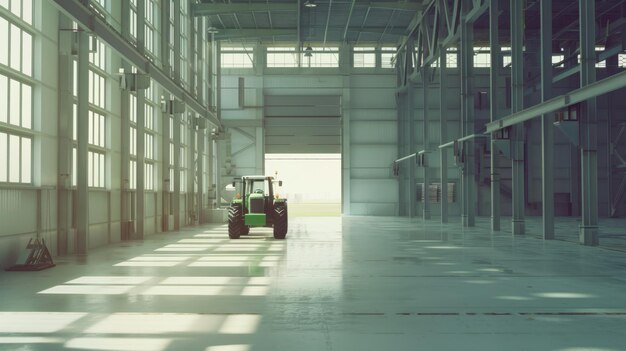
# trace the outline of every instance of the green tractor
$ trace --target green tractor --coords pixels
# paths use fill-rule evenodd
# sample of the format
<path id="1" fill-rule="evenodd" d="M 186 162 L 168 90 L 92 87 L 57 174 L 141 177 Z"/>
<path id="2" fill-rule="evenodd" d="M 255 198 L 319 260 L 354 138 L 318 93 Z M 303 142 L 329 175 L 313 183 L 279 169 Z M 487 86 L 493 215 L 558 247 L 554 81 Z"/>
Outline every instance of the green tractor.
<path id="1" fill-rule="evenodd" d="M 229 223 L 228 230 L 230 239 L 238 239 L 242 235 L 247 235 L 251 227 L 273 227 L 273 234 L 275 239 L 285 239 L 288 228 L 287 206 L 286 199 L 274 195 L 273 186 L 276 182 L 282 187 L 282 181 L 275 181 L 271 176 L 245 176 L 240 178 L 236 178 L 232 183 L 233 187 L 237 188 L 237 183 L 241 184 L 240 192 L 233 200 L 229 208 L 228 219 Z"/>

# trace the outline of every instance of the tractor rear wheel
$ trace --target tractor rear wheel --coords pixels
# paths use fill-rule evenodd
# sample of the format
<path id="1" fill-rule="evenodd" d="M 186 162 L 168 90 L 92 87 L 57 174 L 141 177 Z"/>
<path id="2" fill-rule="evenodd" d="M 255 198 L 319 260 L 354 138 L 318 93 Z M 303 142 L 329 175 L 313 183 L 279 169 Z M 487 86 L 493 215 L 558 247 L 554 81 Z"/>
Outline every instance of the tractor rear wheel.
<path id="1" fill-rule="evenodd" d="M 273 229 L 273 234 L 275 239 L 285 239 L 288 229 L 288 213 L 286 204 L 283 204 L 274 206 Z"/>
<path id="2" fill-rule="evenodd" d="M 242 205 L 238 204 L 234 204 L 229 207 L 228 218 L 228 231 L 230 239 L 238 239 L 243 232 L 245 227 L 244 222 Z"/>
<path id="3" fill-rule="evenodd" d="M 241 235 L 248 235 L 250 231 L 250 227 L 246 225 L 244 225 L 242 229 Z"/>

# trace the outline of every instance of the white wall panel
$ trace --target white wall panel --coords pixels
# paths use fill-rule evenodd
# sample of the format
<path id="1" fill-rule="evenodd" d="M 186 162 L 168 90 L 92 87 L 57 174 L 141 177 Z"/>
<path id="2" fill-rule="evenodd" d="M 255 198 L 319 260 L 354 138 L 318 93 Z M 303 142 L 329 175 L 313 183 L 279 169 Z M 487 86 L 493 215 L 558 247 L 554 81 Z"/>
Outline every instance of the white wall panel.
<path id="1" fill-rule="evenodd" d="M 351 139 L 351 143 L 356 144 L 370 143 L 377 144 L 387 144 L 385 143 L 393 144 L 397 143 L 397 123 L 394 121 L 352 121 L 350 127 Z"/>
<path id="2" fill-rule="evenodd" d="M 18 190 L 0 189 L 0 237 L 10 235 L 30 233 L 35 233 L 37 229 L 37 212 L 36 191 L 32 190 Z"/>
<path id="3" fill-rule="evenodd" d="M 394 145 L 359 145 L 351 149 L 351 167 L 388 167 L 397 157 L 397 147 Z"/>

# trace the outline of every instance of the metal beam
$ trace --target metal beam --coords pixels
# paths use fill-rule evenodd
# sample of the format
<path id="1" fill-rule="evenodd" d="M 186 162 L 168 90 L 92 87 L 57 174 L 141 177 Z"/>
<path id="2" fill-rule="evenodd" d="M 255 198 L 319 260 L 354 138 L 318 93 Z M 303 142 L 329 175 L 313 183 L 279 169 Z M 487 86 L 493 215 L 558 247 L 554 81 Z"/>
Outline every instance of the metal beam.
<path id="1" fill-rule="evenodd" d="M 87 254 L 89 247 L 89 206 L 88 173 L 88 162 L 89 110 L 88 91 L 89 93 L 89 34 L 84 31 L 79 31 L 78 36 L 77 90 L 79 91 L 77 105 L 77 124 L 76 129 L 77 139 L 76 162 L 76 175 L 77 180 L 76 184 L 77 202 L 75 205 L 76 210 L 74 214 L 76 219 L 75 253 L 83 255 Z"/>
<path id="2" fill-rule="evenodd" d="M 86 28 L 95 34 L 123 57 L 145 74 L 147 74 L 159 84 L 173 95 L 179 100 L 185 103 L 192 109 L 206 119 L 216 127 L 221 127 L 221 123 L 217 117 L 213 112 L 209 111 L 208 107 L 201 103 L 188 91 L 182 87 L 165 72 L 153 62 L 142 52 L 130 42 L 123 38 L 121 34 L 107 23 L 105 19 L 96 14 L 87 6 L 76 0 L 52 0 L 62 11 L 71 17 L 82 27 Z"/>
<path id="3" fill-rule="evenodd" d="M 524 24 L 524 3 L 518 0 L 510 0 L 511 61 L 511 111 L 515 112 L 523 110 L 524 91 L 523 74 L 523 46 Z M 525 199 L 524 186 L 525 182 L 524 173 L 524 125 L 516 125 L 511 132 L 512 192 L 512 233 L 515 235 L 523 235 L 525 231 L 524 214 L 525 216 Z"/>
<path id="4" fill-rule="evenodd" d="M 135 239 L 144 239 L 145 207 L 145 122 L 145 104 L 146 98 L 144 89 L 138 89 L 136 92 L 136 104 L 135 108 L 136 118 L 136 187 L 135 193 L 136 195 L 136 230 L 133 237 Z M 144 52 L 145 32 L 145 17 L 137 15 L 137 48 L 140 52 Z M 138 14 L 145 13 L 145 0 L 137 0 L 137 10 Z"/>
<path id="5" fill-rule="evenodd" d="M 571 105 L 579 103 L 611 92 L 626 87 L 626 71 L 624 71 L 582 87 L 571 92 L 551 99 L 510 115 L 497 121 L 486 124 L 486 133 L 490 133 L 531 120 L 547 113 L 553 112 Z"/>
<path id="6" fill-rule="evenodd" d="M 323 47 L 325 47 L 326 46 L 328 29 L 329 27 L 331 14 L 332 6 L 332 0 L 329 0 L 328 7 L 327 19 L 325 28 L 324 32 Z"/>
<path id="7" fill-rule="evenodd" d="M 408 150 L 414 150 L 415 146 L 415 97 L 415 91 L 413 83 L 408 83 L 408 88 L 406 94 L 406 113 L 408 133 L 408 142 L 407 140 Z M 411 161 L 408 165 L 409 172 L 408 173 L 408 216 L 413 217 L 416 213 L 416 185 L 415 181 L 416 175 L 416 163 Z"/>
<path id="8" fill-rule="evenodd" d="M 404 11 L 418 11 L 423 9 L 424 5 L 420 3 L 416 2 L 372 2 L 368 3 L 360 3 L 356 6 L 362 7 L 367 6 L 370 8 L 382 9 Z"/>
<path id="9" fill-rule="evenodd" d="M 298 32 L 297 28 L 276 29 L 262 28 L 257 29 L 220 29 L 219 33 L 215 34 L 215 39 L 218 40 L 234 39 L 239 38 L 259 38 L 264 37 L 287 36 L 297 36 Z"/>
<path id="10" fill-rule="evenodd" d="M 192 12 L 193 16 L 223 15 L 256 12 L 291 11 L 296 12 L 298 8 L 297 4 L 283 3 L 198 3 L 192 5 Z"/>
<path id="11" fill-rule="evenodd" d="M 474 132 L 474 107 L 473 82 L 473 24 L 465 20 L 461 20 L 461 27 L 460 51 L 461 65 L 460 75 L 461 79 L 461 93 L 462 97 L 461 106 L 461 127 L 463 135 L 468 135 Z M 465 143 L 463 148 L 464 160 L 461 170 L 462 192 L 462 226 L 471 227 L 475 226 L 476 203 L 475 200 L 476 191 L 474 143 L 472 138 Z"/>
<path id="12" fill-rule="evenodd" d="M 428 88 L 429 69 L 424 66 L 423 71 L 422 99 L 423 97 L 423 122 L 422 127 L 423 149 L 424 156 L 427 157 L 429 148 L 430 140 L 428 105 Z M 424 177 L 423 178 L 423 219 L 426 220 L 430 219 L 431 212 L 430 208 L 429 189 L 430 181 L 428 159 L 423 166 Z"/>
<path id="13" fill-rule="evenodd" d="M 343 43 L 346 43 L 347 35 L 351 19 L 352 15 L 355 5 L 356 0 L 352 0 L 352 1 L 349 12 L 344 31 L 343 38 Z"/>
<path id="14" fill-rule="evenodd" d="M 553 118 L 551 114 L 545 114 L 541 116 L 542 152 L 542 207 L 543 229 L 543 238 L 546 240 L 554 239 L 554 156 Z M 553 76 L 552 57 L 552 1 L 542 1 L 540 4 L 540 10 L 541 34 L 540 38 L 541 44 L 540 57 L 541 61 L 541 101 L 544 102 L 551 97 L 552 93 Z"/>
<path id="15" fill-rule="evenodd" d="M 444 48 L 440 48 L 439 52 L 440 66 L 439 74 L 440 82 L 440 90 L 439 94 L 440 104 L 440 141 L 447 140 L 447 100 L 446 96 L 447 92 L 447 82 L 446 51 Z M 440 172 L 441 194 L 440 208 L 441 214 L 441 223 L 448 223 L 448 173 L 447 150 L 444 148 L 440 148 Z"/>
<path id="16" fill-rule="evenodd" d="M 598 165 L 597 156 L 598 138 L 597 133 L 598 127 L 596 98 L 592 97 L 585 101 L 582 105 L 580 120 L 581 184 L 581 198 L 582 222 L 580 226 L 579 239 L 581 244 L 594 246 L 599 244 L 598 231 L 598 176 L 597 171 Z M 579 7 L 581 66 L 580 83 L 581 89 L 594 83 L 596 79 L 595 62 L 595 33 L 596 29 L 595 14 L 595 0 L 579 0 Z"/>
<path id="17" fill-rule="evenodd" d="M 489 22 L 490 56 L 491 63 L 490 68 L 490 120 L 493 122 L 499 118 L 499 107 L 500 99 L 499 78 L 501 63 L 501 59 L 499 37 L 499 26 L 498 22 L 499 14 L 499 8 L 498 4 L 500 0 L 489 0 Z M 491 229 L 498 232 L 501 228 L 501 223 L 500 218 L 501 214 L 500 207 L 500 175 L 497 168 L 497 157 L 496 146 L 492 139 L 491 146 L 490 162 L 491 194 Z"/>

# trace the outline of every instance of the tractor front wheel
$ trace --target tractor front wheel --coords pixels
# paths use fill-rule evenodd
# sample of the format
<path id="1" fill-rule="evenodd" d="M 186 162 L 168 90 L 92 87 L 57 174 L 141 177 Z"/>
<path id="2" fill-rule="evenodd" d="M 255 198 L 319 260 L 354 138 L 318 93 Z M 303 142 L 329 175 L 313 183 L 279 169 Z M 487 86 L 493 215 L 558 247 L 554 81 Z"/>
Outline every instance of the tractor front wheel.
<path id="1" fill-rule="evenodd" d="M 228 231 L 230 239 L 238 239 L 243 232 L 245 227 L 244 222 L 242 205 L 238 204 L 234 204 L 229 207 L 228 218 Z"/>
<path id="2" fill-rule="evenodd" d="M 280 205 L 276 205 L 274 209 L 273 234 L 275 239 L 285 239 L 288 229 L 288 213 L 286 204 L 282 204 Z"/>

